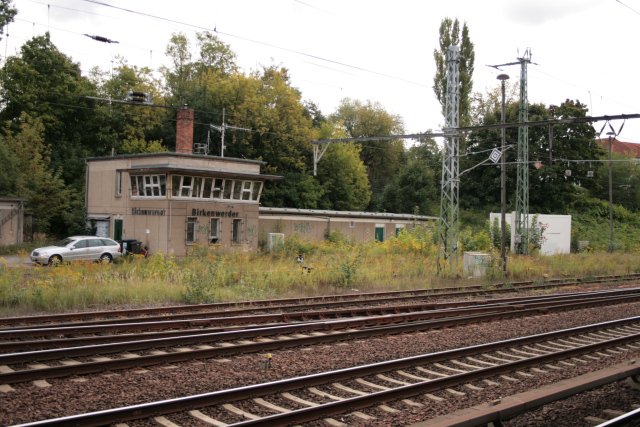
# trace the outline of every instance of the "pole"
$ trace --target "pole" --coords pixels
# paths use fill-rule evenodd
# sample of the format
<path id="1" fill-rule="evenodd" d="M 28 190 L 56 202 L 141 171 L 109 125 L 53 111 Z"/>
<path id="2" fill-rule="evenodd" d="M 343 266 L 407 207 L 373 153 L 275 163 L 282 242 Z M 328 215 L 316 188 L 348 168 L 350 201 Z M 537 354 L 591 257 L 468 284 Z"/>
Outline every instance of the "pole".
<path id="1" fill-rule="evenodd" d="M 608 154 L 608 181 L 609 203 L 609 239 L 608 252 L 613 252 L 613 214 L 612 177 L 612 138 L 615 134 L 612 132 L 608 132 L 609 139 Z"/>
<path id="2" fill-rule="evenodd" d="M 224 152 L 225 146 L 224 142 L 225 128 L 225 121 L 224 123 L 225 115 L 225 109 L 223 106 L 222 112 L 222 116 L 221 135 L 221 157 L 224 157 Z"/>
<path id="3" fill-rule="evenodd" d="M 506 160 L 505 145 L 506 134 L 504 126 L 501 130 L 501 177 L 500 181 L 501 189 L 501 236 L 500 243 L 503 277 L 506 277 L 507 273 L 506 239 Z M 505 74 L 501 74 L 497 77 L 501 82 L 501 123 L 505 124 L 505 81 L 510 77 Z"/>

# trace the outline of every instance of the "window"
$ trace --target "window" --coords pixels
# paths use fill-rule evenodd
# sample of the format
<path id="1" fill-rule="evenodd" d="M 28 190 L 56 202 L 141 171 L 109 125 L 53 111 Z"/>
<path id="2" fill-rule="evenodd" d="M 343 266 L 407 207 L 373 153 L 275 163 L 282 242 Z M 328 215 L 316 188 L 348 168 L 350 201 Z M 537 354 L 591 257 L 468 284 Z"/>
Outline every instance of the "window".
<path id="1" fill-rule="evenodd" d="M 182 176 L 182 177 L 179 194 L 182 197 L 190 197 L 192 193 L 192 177 L 188 176 Z"/>
<path id="2" fill-rule="evenodd" d="M 75 249 L 80 249 L 87 248 L 88 246 L 88 240 L 80 240 L 76 242 L 73 247 Z"/>
<path id="3" fill-rule="evenodd" d="M 116 171 L 115 178 L 115 197 L 121 197 L 122 193 L 122 171 Z"/>
<path id="4" fill-rule="evenodd" d="M 251 198 L 252 190 L 252 186 L 253 182 L 251 181 L 243 181 L 242 184 L 242 190 L 241 199 L 244 200 L 250 200 Z"/>
<path id="5" fill-rule="evenodd" d="M 232 243 L 241 243 L 241 234 L 242 220 L 240 219 L 233 219 L 232 226 Z"/>
<path id="6" fill-rule="evenodd" d="M 131 187 L 131 192 L 132 196 L 145 197 L 164 197 L 166 194 L 166 175 L 133 175 L 130 177 Z"/>
<path id="7" fill-rule="evenodd" d="M 185 239 L 186 244 L 192 244 L 196 242 L 196 229 L 197 217 L 187 217 L 186 222 L 186 241 Z"/>
<path id="8" fill-rule="evenodd" d="M 235 200 L 240 200 L 241 198 L 242 184 L 244 183 L 241 181 L 234 181 L 233 196 L 232 198 Z"/>
<path id="9" fill-rule="evenodd" d="M 252 195 L 251 199 L 255 201 L 259 200 L 260 192 L 261 194 L 262 184 L 264 183 L 260 182 L 254 182 L 253 185 Z"/>
<path id="10" fill-rule="evenodd" d="M 193 180 L 193 186 L 192 197 L 197 198 L 201 198 L 202 196 L 203 178 L 199 177 L 194 177 Z"/>
<path id="11" fill-rule="evenodd" d="M 171 193 L 173 197 L 205 199 L 216 199 L 246 201 L 258 201 L 263 187 L 263 182 L 259 181 L 226 179 L 220 178 L 173 175 L 171 179 L 172 187 Z M 158 192 L 154 189 L 155 182 L 138 182 L 132 179 L 132 188 L 135 188 L 136 194 L 145 195 L 154 194 Z M 164 189 L 164 177 L 161 176 L 161 185 Z"/>
<path id="12" fill-rule="evenodd" d="M 210 221 L 210 243 L 213 244 L 219 243 L 220 237 L 220 218 L 211 218 Z"/>
<path id="13" fill-rule="evenodd" d="M 234 181 L 232 180 L 226 179 L 228 180 L 224 180 L 223 199 L 231 199 L 231 196 L 234 185 Z"/>
<path id="14" fill-rule="evenodd" d="M 203 192 L 202 197 L 205 198 L 211 198 L 212 196 L 212 178 L 204 178 Z"/>
<path id="15" fill-rule="evenodd" d="M 224 188 L 224 180 L 219 178 L 215 178 L 214 181 L 212 192 L 212 197 L 215 198 L 221 198 Z"/>

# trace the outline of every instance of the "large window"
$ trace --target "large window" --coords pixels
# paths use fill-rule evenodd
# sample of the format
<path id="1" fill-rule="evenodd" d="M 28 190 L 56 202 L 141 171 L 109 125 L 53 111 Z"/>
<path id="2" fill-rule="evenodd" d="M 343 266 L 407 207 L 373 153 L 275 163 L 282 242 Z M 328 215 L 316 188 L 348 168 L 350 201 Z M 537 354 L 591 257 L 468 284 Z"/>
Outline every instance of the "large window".
<path id="1" fill-rule="evenodd" d="M 131 195 L 138 197 L 164 197 L 166 194 L 166 179 L 165 175 L 130 175 L 131 191 Z"/>
<path id="2" fill-rule="evenodd" d="M 242 225 L 242 220 L 240 219 L 233 219 L 232 226 L 232 243 L 241 243 Z"/>
<path id="3" fill-rule="evenodd" d="M 196 242 L 196 231 L 197 217 L 187 217 L 186 224 L 186 241 L 185 239 L 186 244 L 192 244 Z"/>
<path id="4" fill-rule="evenodd" d="M 204 177 L 198 177 L 174 175 L 172 178 L 172 196 L 184 198 L 211 199 L 233 200 L 244 201 L 259 201 L 263 183 L 260 181 L 240 180 Z"/>

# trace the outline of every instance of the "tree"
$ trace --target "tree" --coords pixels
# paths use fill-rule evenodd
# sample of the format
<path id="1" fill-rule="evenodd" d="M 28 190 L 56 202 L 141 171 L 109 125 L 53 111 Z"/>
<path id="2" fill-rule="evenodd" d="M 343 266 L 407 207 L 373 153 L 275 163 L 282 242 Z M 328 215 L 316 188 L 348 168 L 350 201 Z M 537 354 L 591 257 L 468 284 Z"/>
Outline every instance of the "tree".
<path id="1" fill-rule="evenodd" d="M 399 213 L 412 213 L 426 215 L 437 215 L 439 208 L 441 155 L 436 143 L 433 139 L 427 139 L 410 148 L 407 154 L 407 163 L 401 167 L 399 172 L 391 179 L 389 184 L 384 188 L 382 206 L 385 211 Z"/>
<path id="2" fill-rule="evenodd" d="M 549 144 L 549 128 L 545 126 L 529 126 L 529 212 L 534 213 L 564 213 L 580 188 L 590 191 L 594 184 L 588 173 L 590 160 L 598 159 L 602 152 L 595 142 L 595 133 L 590 124 L 585 122 L 553 125 L 553 142 Z M 500 146 L 500 131 L 495 129 L 475 131 L 469 138 L 469 144 L 461 157 L 460 170 L 469 172 L 462 174 L 460 186 L 460 206 L 464 209 L 480 209 L 486 213 L 500 209 L 500 167 L 486 161 L 491 150 Z M 577 101 L 566 100 L 559 106 L 546 106 L 542 104 L 533 104 L 529 106 L 529 120 L 533 122 L 554 119 L 577 118 L 586 116 L 587 107 Z M 507 157 L 507 210 L 515 209 L 516 169 L 515 161 L 518 136 L 517 127 L 506 129 Z M 517 123 L 519 103 L 514 101 L 506 105 L 506 123 Z M 495 105 L 493 110 L 483 118 L 483 125 L 500 123 L 500 105 Z"/>
<path id="3" fill-rule="evenodd" d="M 89 155 L 97 155 L 106 154 L 107 147 L 98 147 L 94 142 L 94 111 L 86 95 L 95 95 L 95 88 L 89 80 L 81 75 L 80 66 L 59 51 L 51 42 L 48 33 L 30 40 L 23 45 L 19 56 L 9 57 L 2 70 L 4 81 L 0 91 L 0 96 L 5 102 L 4 108 L 0 112 L 0 120 L 13 122 L 14 131 L 18 130 L 22 114 L 26 113 L 35 119 L 40 119 L 44 128 L 44 140 L 51 148 L 51 170 L 60 170 L 66 183 L 74 183 L 79 190 L 84 183 L 84 159 Z"/>
<path id="4" fill-rule="evenodd" d="M 0 178 L 0 195 L 19 197 L 25 199 L 25 211 L 34 217 L 34 231 L 58 234 L 62 229 L 66 230 L 78 221 L 76 214 L 81 211 L 81 197 L 70 188 L 65 186 L 59 171 L 52 171 L 50 167 L 50 149 L 43 143 L 44 127 L 41 121 L 23 114 L 20 119 L 19 131 L 13 132 L 11 123 L 7 122 L 0 133 L 0 162 L 3 166 L 2 178 Z M 79 206 L 80 210 L 72 209 Z"/>
<path id="5" fill-rule="evenodd" d="M 324 196 L 320 208 L 353 211 L 363 210 L 368 206 L 371 196 L 366 169 L 360 158 L 361 147 L 357 145 L 348 143 L 335 143 L 328 148 L 322 163 L 318 167 L 318 176 L 324 190 Z"/>
<path id="6" fill-rule="evenodd" d="M 10 0 L 0 0 L 0 36 L 2 36 L 5 28 L 10 22 L 13 22 L 14 18 L 17 13 L 17 9 L 14 8 Z"/>
<path id="7" fill-rule="evenodd" d="M 389 113 L 378 103 L 369 101 L 365 103 L 347 98 L 343 99 L 335 114 L 331 115 L 331 119 L 336 126 L 342 127 L 347 137 L 386 136 L 405 133 L 401 117 Z M 391 141 L 369 141 L 357 144 L 361 146 L 360 157 L 366 166 L 372 193 L 371 201 L 368 207 L 369 210 L 380 210 L 383 190 L 388 181 L 397 173 L 403 159 L 404 147 L 402 140 L 393 140 Z"/>
<path id="8" fill-rule="evenodd" d="M 458 19 L 453 20 L 447 17 L 442 20 L 439 29 L 439 49 L 434 49 L 434 58 L 436 65 L 436 73 L 434 77 L 434 84 L 433 88 L 436 96 L 442 107 L 443 116 L 445 111 L 446 97 L 446 77 L 448 49 L 450 45 L 458 45 L 460 49 L 459 76 L 460 118 L 460 126 L 469 126 L 471 123 L 471 98 L 473 83 L 472 79 L 475 59 L 474 46 L 469 37 L 469 31 L 466 22 L 463 24 L 462 33 L 460 35 L 460 25 Z"/>
<path id="9" fill-rule="evenodd" d="M 167 122 L 172 122 L 174 112 L 167 109 L 155 108 L 143 105 L 131 105 L 116 103 L 96 102 L 94 120 L 97 128 L 94 139 L 98 145 L 112 147 L 115 154 L 167 151 L 163 141 L 163 128 Z M 129 92 L 134 91 L 148 93 L 156 104 L 162 102 L 160 87 L 160 83 L 154 78 L 151 70 L 145 67 L 129 66 L 124 59 L 118 58 L 118 64 L 111 73 L 102 72 L 97 69 L 92 69 L 90 78 L 97 89 L 98 95 L 103 99 L 126 100 Z"/>

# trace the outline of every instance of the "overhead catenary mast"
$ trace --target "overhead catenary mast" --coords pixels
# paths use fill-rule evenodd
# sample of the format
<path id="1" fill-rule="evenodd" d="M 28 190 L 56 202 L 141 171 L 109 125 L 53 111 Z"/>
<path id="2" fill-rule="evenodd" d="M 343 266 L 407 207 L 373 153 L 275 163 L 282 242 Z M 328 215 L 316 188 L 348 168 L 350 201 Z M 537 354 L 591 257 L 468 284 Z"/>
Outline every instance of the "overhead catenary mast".
<path id="1" fill-rule="evenodd" d="M 520 254 L 527 254 L 529 243 L 529 170 L 528 127 L 526 124 L 528 121 L 528 85 L 527 66 L 531 61 L 531 50 L 527 48 L 522 57 L 518 57 L 516 62 L 512 62 L 498 65 L 491 65 L 491 67 L 498 69 L 503 66 L 520 65 L 521 69 L 520 76 L 519 119 L 517 151 L 517 169 L 514 228 L 514 240 L 512 244 L 514 248 L 514 252 Z"/>
<path id="2" fill-rule="evenodd" d="M 445 112 L 445 125 L 443 130 L 445 135 L 442 160 L 441 197 L 440 215 L 438 227 L 438 237 L 439 243 L 437 265 L 438 274 L 447 266 L 450 273 L 457 273 L 459 258 L 459 248 L 458 244 L 459 236 L 459 140 L 458 136 L 459 126 L 459 47 L 451 44 L 448 49 L 447 60 Z"/>
<path id="3" fill-rule="evenodd" d="M 222 122 L 220 126 L 209 124 L 210 128 L 221 132 L 220 156 L 224 157 L 225 144 L 224 143 L 225 129 L 231 129 L 238 130 L 251 131 L 251 129 L 239 127 L 232 126 L 225 123 L 225 108 L 223 108 L 222 113 Z"/>

